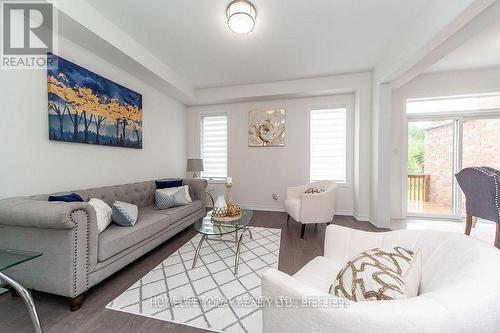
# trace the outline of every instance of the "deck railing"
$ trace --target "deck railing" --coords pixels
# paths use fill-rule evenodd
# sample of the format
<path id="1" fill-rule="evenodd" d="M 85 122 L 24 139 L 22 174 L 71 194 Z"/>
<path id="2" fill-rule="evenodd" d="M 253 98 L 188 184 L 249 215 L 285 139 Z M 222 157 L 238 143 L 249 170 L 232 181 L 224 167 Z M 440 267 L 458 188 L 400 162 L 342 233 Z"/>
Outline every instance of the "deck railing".
<path id="1" fill-rule="evenodd" d="M 408 176 L 408 199 L 411 201 L 420 201 L 427 202 L 429 201 L 430 179 L 430 175 L 410 174 Z"/>

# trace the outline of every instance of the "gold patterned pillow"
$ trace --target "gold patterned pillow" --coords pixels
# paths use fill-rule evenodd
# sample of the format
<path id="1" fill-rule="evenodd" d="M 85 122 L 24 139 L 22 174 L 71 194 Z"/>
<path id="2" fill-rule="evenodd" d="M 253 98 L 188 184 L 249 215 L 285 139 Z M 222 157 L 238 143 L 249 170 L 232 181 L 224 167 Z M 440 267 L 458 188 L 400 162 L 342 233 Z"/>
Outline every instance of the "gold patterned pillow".
<path id="1" fill-rule="evenodd" d="M 421 272 L 421 250 L 414 251 L 399 247 L 395 247 L 390 250 L 383 250 L 379 248 L 375 248 L 361 253 L 349 261 L 338 274 L 336 280 L 330 288 L 330 293 L 353 301 L 388 300 L 399 299 L 417 296 L 420 282 Z"/>
<path id="2" fill-rule="evenodd" d="M 308 189 L 303 193 L 308 194 L 318 194 L 326 191 L 324 189 L 316 188 L 310 188 Z"/>

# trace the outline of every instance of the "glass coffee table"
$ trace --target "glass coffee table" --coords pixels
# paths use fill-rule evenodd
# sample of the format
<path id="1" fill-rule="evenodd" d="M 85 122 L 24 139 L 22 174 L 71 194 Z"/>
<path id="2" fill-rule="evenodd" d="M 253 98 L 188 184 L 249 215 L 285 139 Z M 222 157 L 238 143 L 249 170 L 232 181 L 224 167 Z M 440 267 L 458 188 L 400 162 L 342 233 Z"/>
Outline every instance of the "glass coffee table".
<path id="1" fill-rule="evenodd" d="M 206 241 L 213 241 L 233 243 L 237 244 L 234 267 L 234 274 L 238 274 L 238 269 L 241 243 L 246 231 L 248 232 L 250 239 L 252 239 L 252 234 L 248 226 L 253 216 L 253 211 L 242 209 L 242 215 L 239 220 L 228 222 L 220 222 L 212 220 L 212 211 L 209 211 L 206 216 L 198 221 L 193 225 L 195 230 L 202 235 L 202 237 L 197 247 L 193 262 L 192 268 L 195 268 L 202 244 Z M 229 234 L 234 234 L 234 240 L 226 239 L 222 239 L 221 236 Z M 214 236 L 220 236 L 218 238 Z"/>
<path id="2" fill-rule="evenodd" d="M 0 248 L 0 279 L 10 285 L 22 298 L 28 308 L 31 320 L 36 333 L 41 333 L 42 331 L 41 326 L 34 302 L 28 290 L 27 290 L 15 280 L 7 276 L 3 271 L 9 268 L 23 263 L 24 262 L 34 259 L 42 255 L 42 253 L 24 251 Z"/>

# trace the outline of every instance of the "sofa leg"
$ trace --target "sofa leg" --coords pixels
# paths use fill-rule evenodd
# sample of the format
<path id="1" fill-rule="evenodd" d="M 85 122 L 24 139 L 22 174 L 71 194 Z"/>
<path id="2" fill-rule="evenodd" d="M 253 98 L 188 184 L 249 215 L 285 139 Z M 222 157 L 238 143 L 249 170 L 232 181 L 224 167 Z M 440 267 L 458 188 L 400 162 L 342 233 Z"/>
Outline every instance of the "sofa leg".
<path id="1" fill-rule="evenodd" d="M 81 308 L 82 305 L 85 297 L 85 293 L 84 295 L 83 293 L 78 296 L 73 298 L 69 298 L 68 301 L 69 301 L 69 305 L 70 311 L 76 311 Z"/>
<path id="2" fill-rule="evenodd" d="M 467 215 L 466 218 L 466 223 L 465 234 L 470 236 L 472 228 L 473 222 L 473 216 L 469 215 Z"/>
<path id="3" fill-rule="evenodd" d="M 498 247 L 496 248 L 500 249 L 500 223 L 497 223 L 496 226 L 496 230 L 495 243 L 495 247 Z"/>
<path id="4" fill-rule="evenodd" d="M 304 235 L 305 229 L 305 224 L 302 224 L 301 229 L 301 238 L 302 240 Z"/>

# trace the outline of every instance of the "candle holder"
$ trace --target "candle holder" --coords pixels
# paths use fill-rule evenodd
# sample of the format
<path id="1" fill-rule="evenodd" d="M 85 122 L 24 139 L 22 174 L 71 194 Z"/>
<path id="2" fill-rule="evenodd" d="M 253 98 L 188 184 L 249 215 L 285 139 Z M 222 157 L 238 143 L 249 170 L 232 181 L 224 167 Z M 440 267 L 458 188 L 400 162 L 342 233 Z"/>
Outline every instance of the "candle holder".
<path id="1" fill-rule="evenodd" d="M 232 183 L 226 183 L 225 185 L 226 189 L 226 193 L 225 198 L 226 204 L 228 204 L 229 205 L 232 201 L 233 203 L 231 190 L 232 188 Z"/>
<path id="2" fill-rule="evenodd" d="M 233 201 L 232 196 L 231 189 L 232 191 L 232 183 L 227 183 L 225 184 L 226 188 L 226 196 L 225 196 L 227 207 L 227 216 L 230 217 L 234 217 L 236 218 L 241 216 L 241 210 L 240 206 Z"/>

